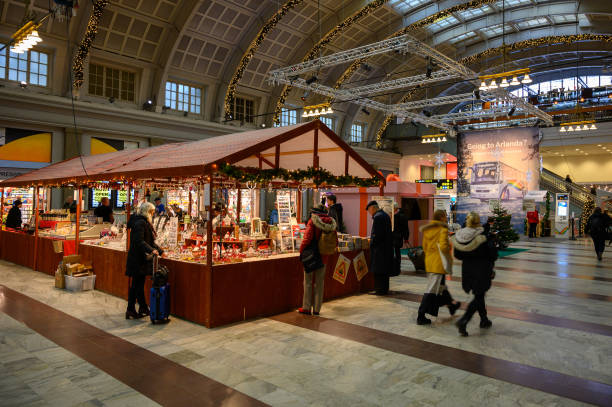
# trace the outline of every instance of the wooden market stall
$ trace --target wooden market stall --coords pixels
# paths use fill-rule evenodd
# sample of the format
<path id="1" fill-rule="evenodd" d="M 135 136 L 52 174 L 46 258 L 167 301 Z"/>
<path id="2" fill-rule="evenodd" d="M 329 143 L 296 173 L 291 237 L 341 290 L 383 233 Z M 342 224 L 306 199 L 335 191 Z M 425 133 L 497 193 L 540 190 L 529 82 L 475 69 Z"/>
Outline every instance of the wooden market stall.
<path id="1" fill-rule="evenodd" d="M 229 263 L 214 259 L 212 213 L 210 209 L 215 189 L 231 185 L 238 190 L 256 185 L 269 189 L 307 188 L 378 185 L 382 195 L 384 179 L 361 157 L 319 120 L 304 124 L 237 133 L 192 142 L 176 143 L 136 150 L 128 150 L 68 160 L 1 182 L 0 188 L 30 186 L 42 188 L 68 186 L 78 189 L 80 197 L 82 189 L 103 180 L 126 190 L 129 197 L 131 189 L 151 183 L 173 183 L 190 182 L 200 187 L 203 210 L 207 210 L 205 261 L 197 262 L 166 258 L 161 260 L 171 270 L 172 312 L 176 316 L 212 327 L 256 317 L 267 316 L 287 311 L 301 305 L 303 272 L 297 253 L 285 253 L 262 258 L 249 258 Z M 46 252 L 52 249 L 50 240 L 39 236 L 37 227 L 33 236 L 3 230 L 0 237 L 0 258 L 52 274 L 62 256 Z M 75 248 L 83 258 L 92 262 L 96 278 L 96 289 L 127 298 L 128 280 L 125 274 L 126 248 L 116 250 L 78 243 Z M 338 256 L 343 254 L 350 262 L 362 253 L 369 259 L 369 249 L 346 250 L 328 260 L 325 287 L 325 300 L 373 289 L 373 278 L 369 272 L 359 281 L 352 265 L 343 284 L 332 276 Z M 127 218 L 136 202 L 127 204 Z M 79 225 L 81 204 L 78 206 L 76 221 Z M 74 240 L 79 241 L 79 227 Z"/>

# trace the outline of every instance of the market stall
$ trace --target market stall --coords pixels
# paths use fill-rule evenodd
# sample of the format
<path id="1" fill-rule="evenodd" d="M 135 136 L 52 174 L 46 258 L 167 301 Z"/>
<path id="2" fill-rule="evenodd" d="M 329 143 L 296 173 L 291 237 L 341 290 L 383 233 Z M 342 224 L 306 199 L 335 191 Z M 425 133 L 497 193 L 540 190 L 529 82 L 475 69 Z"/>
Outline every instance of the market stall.
<path id="1" fill-rule="evenodd" d="M 305 124 L 245 132 L 191 142 L 170 144 L 138 150 L 127 150 L 65 161 L 0 183 L 0 187 L 52 187 L 71 186 L 79 191 L 79 203 L 72 235 L 66 235 L 78 243 L 76 249 L 83 259 L 92 263 L 96 278 L 96 288 L 121 297 L 127 297 L 128 279 L 124 276 L 128 234 L 120 227 L 110 234 L 96 228 L 81 219 L 82 189 L 103 187 L 123 191 L 129 197 L 134 190 L 134 200 L 126 204 L 126 220 L 130 217 L 131 208 L 155 191 L 182 191 L 169 196 L 176 201 L 188 204 L 187 217 L 165 215 L 154 220 L 158 238 L 167 255 L 162 261 L 171 270 L 172 314 L 212 327 L 252 318 L 280 313 L 299 306 L 302 297 L 303 272 L 297 251 L 304 229 L 301 207 L 311 207 L 314 202 L 303 202 L 304 191 L 352 186 L 359 187 L 377 186 L 382 195 L 384 182 L 381 176 L 340 138 L 318 120 Z M 326 300 L 373 289 L 373 277 L 367 270 L 370 243 L 366 237 L 341 235 L 340 252 L 328 260 L 325 293 Z M 278 224 L 270 225 L 257 214 L 258 193 L 274 193 Z M 56 236 L 42 237 L 37 226 L 33 238 L 37 249 L 30 249 L 30 243 L 14 247 L 22 261 L 32 257 L 39 258 L 38 251 L 48 246 L 39 242 Z M 8 232 L 2 231 L 2 259 L 16 258 L 5 243 Z"/>

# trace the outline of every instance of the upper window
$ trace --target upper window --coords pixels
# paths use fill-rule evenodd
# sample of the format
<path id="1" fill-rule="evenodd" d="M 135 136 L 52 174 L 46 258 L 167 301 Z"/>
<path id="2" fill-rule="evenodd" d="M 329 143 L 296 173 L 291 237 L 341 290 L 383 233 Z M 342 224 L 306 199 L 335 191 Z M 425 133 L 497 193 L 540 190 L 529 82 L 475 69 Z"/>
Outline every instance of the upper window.
<path id="1" fill-rule="evenodd" d="M 297 124 L 297 111 L 293 109 L 287 109 L 283 108 L 281 111 L 280 118 L 280 126 L 285 126 Z"/>
<path id="2" fill-rule="evenodd" d="M 42 52 L 32 50 L 19 54 L 12 52 L 8 52 L 6 47 L 0 51 L 0 79 L 7 79 L 12 81 L 25 82 L 29 84 L 46 87 L 48 84 L 48 55 Z"/>
<path id="3" fill-rule="evenodd" d="M 484 5 L 484 6 L 477 8 L 470 8 L 466 10 L 463 11 L 459 11 L 457 14 L 464 20 L 468 20 L 482 15 L 487 14 L 492 12 L 492 8 L 488 5 Z"/>
<path id="4" fill-rule="evenodd" d="M 526 29 L 533 27 L 545 25 L 548 25 L 549 23 L 547 19 L 543 17 L 535 17 L 537 18 L 530 19 L 517 23 L 518 27 L 523 30 Z"/>
<path id="5" fill-rule="evenodd" d="M 321 122 L 324 124 L 333 131 L 334 131 L 334 119 L 331 117 L 320 117 Z"/>
<path id="6" fill-rule="evenodd" d="M 234 98 L 233 111 L 233 118 L 238 121 L 243 121 L 249 123 L 254 123 L 254 102 L 251 100 L 239 97 Z"/>
<path id="7" fill-rule="evenodd" d="M 89 64 L 89 94 L 92 95 L 107 97 L 125 101 L 134 102 L 135 98 L 135 73 L 97 64 Z"/>
<path id="8" fill-rule="evenodd" d="M 576 16 L 567 14 L 565 15 L 553 15 L 552 17 L 555 24 L 568 23 L 572 23 L 576 22 Z"/>
<path id="9" fill-rule="evenodd" d="M 442 29 L 446 28 L 452 25 L 460 23 L 459 22 L 459 20 L 450 14 L 449 16 L 433 23 L 428 26 L 428 28 L 432 31 L 438 31 Z"/>
<path id="10" fill-rule="evenodd" d="M 350 136 L 350 142 L 356 143 L 360 143 L 362 142 L 364 138 L 365 128 L 365 124 L 355 123 L 351 125 Z"/>
<path id="11" fill-rule="evenodd" d="M 496 7 L 500 8 L 501 9 L 505 6 L 506 8 L 511 7 L 528 4 L 533 4 L 531 0 L 504 0 L 496 2 Z"/>
<path id="12" fill-rule="evenodd" d="M 165 102 L 165 106 L 171 109 L 198 114 L 201 112 L 201 96 L 202 90 L 199 88 L 179 83 L 168 81 L 166 83 Z"/>
<path id="13" fill-rule="evenodd" d="M 389 5 L 397 10 L 401 14 L 406 14 L 418 7 L 426 3 L 430 2 L 430 0 L 391 0 Z"/>

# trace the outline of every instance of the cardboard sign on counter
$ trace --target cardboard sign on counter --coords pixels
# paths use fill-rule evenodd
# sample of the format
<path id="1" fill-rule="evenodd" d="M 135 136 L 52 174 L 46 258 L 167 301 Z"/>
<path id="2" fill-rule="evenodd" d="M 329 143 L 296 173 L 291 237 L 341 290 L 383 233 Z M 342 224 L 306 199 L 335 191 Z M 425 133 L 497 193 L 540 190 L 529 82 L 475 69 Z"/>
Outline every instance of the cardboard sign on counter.
<path id="1" fill-rule="evenodd" d="M 348 274 L 351 262 L 348 258 L 341 254 L 338 258 L 334 271 L 333 276 L 334 279 L 344 285 Z"/>
<path id="2" fill-rule="evenodd" d="M 358 281 L 362 281 L 360 280 L 369 272 L 368 267 L 365 256 L 363 251 L 362 251 L 353 259 L 353 263 L 356 274 Z"/>

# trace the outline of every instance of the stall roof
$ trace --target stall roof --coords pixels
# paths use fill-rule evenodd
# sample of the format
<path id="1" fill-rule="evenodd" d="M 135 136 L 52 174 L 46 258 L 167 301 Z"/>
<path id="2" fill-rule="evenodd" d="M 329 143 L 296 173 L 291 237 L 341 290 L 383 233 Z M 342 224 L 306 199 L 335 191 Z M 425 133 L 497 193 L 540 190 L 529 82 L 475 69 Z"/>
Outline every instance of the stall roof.
<path id="1" fill-rule="evenodd" d="M 317 159 L 319 167 L 327 170 L 336 175 L 349 174 L 363 179 L 381 175 L 337 135 L 320 121 L 316 120 L 308 123 L 243 132 L 208 138 L 192 142 L 173 143 L 144 149 L 127 150 L 91 156 L 77 157 L 64 161 L 0 182 L 0 187 L 14 187 L 34 185 L 65 185 L 69 183 L 81 183 L 97 180 L 109 181 L 123 177 L 133 180 L 155 178 L 197 177 L 206 174 L 215 164 L 220 165 L 226 163 L 241 167 L 270 168 L 280 167 L 288 170 L 305 169 L 314 165 Z"/>

